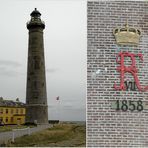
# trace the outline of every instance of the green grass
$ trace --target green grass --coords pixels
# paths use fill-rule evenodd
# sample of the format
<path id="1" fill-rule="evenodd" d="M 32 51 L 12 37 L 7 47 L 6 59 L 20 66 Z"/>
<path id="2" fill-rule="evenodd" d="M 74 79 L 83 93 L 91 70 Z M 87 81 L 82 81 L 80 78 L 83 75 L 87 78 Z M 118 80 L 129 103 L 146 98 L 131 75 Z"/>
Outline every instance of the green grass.
<path id="1" fill-rule="evenodd" d="M 14 143 L 9 144 L 6 146 L 17 147 L 33 147 L 31 146 L 38 147 L 42 147 L 40 146 L 49 147 L 56 147 L 56 146 L 60 147 L 64 146 L 68 147 L 73 146 L 85 146 L 86 140 L 86 129 L 85 125 L 69 124 L 58 124 L 52 128 L 47 129 L 40 132 L 37 132 L 29 136 L 26 135 L 22 137 L 18 138 L 16 138 Z"/>

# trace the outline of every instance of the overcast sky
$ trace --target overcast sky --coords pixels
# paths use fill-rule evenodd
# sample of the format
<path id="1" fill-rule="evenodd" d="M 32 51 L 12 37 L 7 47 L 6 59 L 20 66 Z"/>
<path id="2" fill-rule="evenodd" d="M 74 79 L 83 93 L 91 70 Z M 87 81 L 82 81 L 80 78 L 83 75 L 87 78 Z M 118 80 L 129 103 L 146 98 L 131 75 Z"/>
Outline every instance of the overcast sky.
<path id="1" fill-rule="evenodd" d="M 87 23 L 86 2 L 81 0 L 21 0 L 0 0 L 0 50 L 0 96 L 6 99 L 13 99 L 20 98 L 20 102 L 21 101 L 25 102 L 26 94 L 26 80 L 27 64 L 28 42 L 28 31 L 26 27 L 26 22 L 30 20 L 30 14 L 36 7 L 42 15 L 41 18 L 45 23 L 46 27 L 44 31 L 44 44 L 46 68 L 47 90 L 48 101 L 49 111 L 49 119 L 55 119 L 60 116 L 60 120 L 85 120 L 86 108 L 86 67 L 87 39 L 86 31 Z M 60 102 L 55 101 L 57 96 L 61 97 L 60 98 Z"/>

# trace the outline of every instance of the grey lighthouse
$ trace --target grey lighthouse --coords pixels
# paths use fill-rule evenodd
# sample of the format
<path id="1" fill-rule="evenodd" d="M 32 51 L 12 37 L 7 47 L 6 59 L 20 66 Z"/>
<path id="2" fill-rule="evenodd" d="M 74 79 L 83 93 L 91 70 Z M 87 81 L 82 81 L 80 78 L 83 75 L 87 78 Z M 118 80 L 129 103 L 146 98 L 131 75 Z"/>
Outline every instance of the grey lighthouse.
<path id="1" fill-rule="evenodd" d="M 37 124 L 47 124 L 48 122 L 48 111 L 47 100 L 46 85 L 45 66 L 44 52 L 43 33 L 43 29 L 45 28 L 45 24 L 44 23 L 40 18 L 41 14 L 35 7 L 35 10 L 29 15 L 31 15 L 31 19 L 27 24 L 27 28 L 29 31 L 29 36 L 28 53 L 28 57 L 27 74 L 27 78 L 26 97 L 26 123 L 32 123 L 37 122 Z"/>

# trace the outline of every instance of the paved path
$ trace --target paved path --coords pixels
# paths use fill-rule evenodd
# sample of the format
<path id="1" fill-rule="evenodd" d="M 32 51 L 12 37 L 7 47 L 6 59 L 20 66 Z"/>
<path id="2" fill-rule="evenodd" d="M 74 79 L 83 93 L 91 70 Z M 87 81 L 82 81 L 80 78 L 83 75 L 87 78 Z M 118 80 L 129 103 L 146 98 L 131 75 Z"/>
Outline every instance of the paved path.
<path id="1" fill-rule="evenodd" d="M 1 132 L 0 135 L 0 144 L 6 143 L 10 140 L 11 141 L 13 141 L 13 136 L 15 138 L 20 137 L 24 135 L 26 135 L 36 132 L 40 131 L 44 129 L 46 129 L 52 127 L 52 125 L 50 124 L 48 125 L 39 125 L 36 127 L 32 128 L 28 129 L 30 128 L 20 129 L 18 131 L 18 129 L 15 131 L 5 132 Z"/>

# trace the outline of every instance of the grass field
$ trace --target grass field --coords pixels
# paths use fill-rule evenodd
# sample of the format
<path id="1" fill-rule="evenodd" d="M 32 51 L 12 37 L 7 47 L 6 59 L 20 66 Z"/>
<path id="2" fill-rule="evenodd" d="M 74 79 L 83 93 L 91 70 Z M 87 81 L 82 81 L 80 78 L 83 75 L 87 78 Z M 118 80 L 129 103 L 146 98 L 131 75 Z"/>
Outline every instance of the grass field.
<path id="1" fill-rule="evenodd" d="M 11 143 L 6 146 L 11 147 L 73 147 L 85 147 L 86 145 L 86 127 L 85 125 L 75 124 L 58 124 L 51 128 L 47 129 L 40 132 L 37 132 L 28 136 L 27 135 L 16 139 L 14 143 Z"/>

